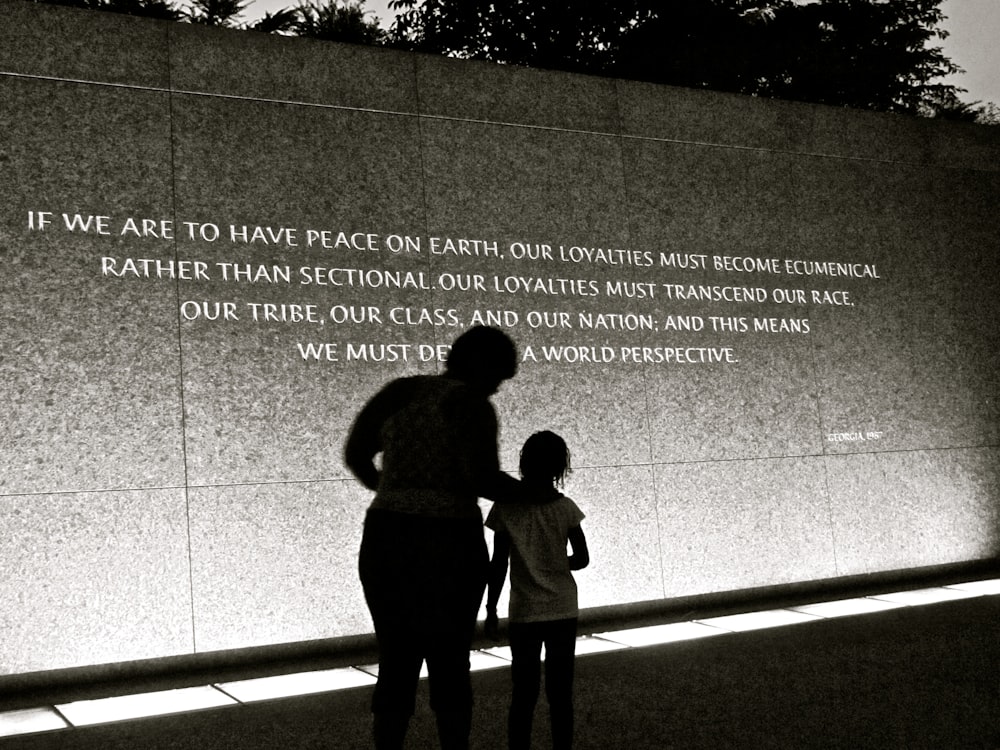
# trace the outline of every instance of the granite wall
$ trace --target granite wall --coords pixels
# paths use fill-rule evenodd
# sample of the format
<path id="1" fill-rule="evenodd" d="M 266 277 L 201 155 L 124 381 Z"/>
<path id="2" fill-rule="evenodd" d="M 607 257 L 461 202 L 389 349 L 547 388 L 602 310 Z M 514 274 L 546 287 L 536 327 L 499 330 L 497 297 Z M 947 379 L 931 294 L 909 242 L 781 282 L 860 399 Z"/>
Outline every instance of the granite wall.
<path id="1" fill-rule="evenodd" d="M 339 460 L 344 432 L 364 399 L 391 376 L 438 370 L 449 341 L 475 321 L 504 325 L 524 352 L 521 373 L 494 398 L 502 422 L 502 461 L 513 471 L 519 446 L 535 429 L 552 428 L 567 437 L 576 469 L 566 489 L 585 510 L 594 563 L 578 577 L 582 606 L 593 607 L 988 559 L 998 554 L 998 228 L 1000 129 L 927 121 L 146 20 L 3 0 L 0 41 L 0 263 L 4 428 L 0 436 L 0 675 L 342 636 L 371 630 L 354 568 L 367 496 Z"/>

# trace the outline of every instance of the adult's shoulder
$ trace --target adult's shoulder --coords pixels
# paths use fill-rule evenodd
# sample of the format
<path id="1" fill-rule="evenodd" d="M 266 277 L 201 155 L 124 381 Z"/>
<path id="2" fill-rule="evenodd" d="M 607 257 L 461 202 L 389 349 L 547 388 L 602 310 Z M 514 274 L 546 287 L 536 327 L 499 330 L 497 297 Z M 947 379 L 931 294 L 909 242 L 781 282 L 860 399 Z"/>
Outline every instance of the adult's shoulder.
<path id="1" fill-rule="evenodd" d="M 383 385 L 367 402 L 356 420 L 359 425 L 372 425 L 379 423 L 411 402 L 419 392 L 420 386 L 420 376 L 407 376 L 394 379 Z"/>
<path id="2" fill-rule="evenodd" d="M 430 380 L 434 380 L 434 376 L 422 375 L 410 375 L 396 378 L 388 382 L 383 388 L 383 390 L 406 390 L 413 389 Z"/>
<path id="3" fill-rule="evenodd" d="M 481 422 L 482 420 L 495 421 L 495 412 L 488 398 L 462 381 L 440 375 L 414 375 L 399 378 L 388 383 L 375 398 L 385 402 L 401 406 L 405 404 L 436 404 L 447 415 L 463 421 Z"/>
<path id="4" fill-rule="evenodd" d="M 393 401 L 404 400 L 430 387 L 435 377 L 424 375 L 402 376 L 390 381 L 382 387 L 375 397 Z"/>
<path id="5" fill-rule="evenodd" d="M 455 407 L 475 411 L 494 413 L 494 408 L 488 397 L 475 388 L 460 380 L 442 376 L 438 376 L 436 385 L 443 393 L 444 398 Z"/>

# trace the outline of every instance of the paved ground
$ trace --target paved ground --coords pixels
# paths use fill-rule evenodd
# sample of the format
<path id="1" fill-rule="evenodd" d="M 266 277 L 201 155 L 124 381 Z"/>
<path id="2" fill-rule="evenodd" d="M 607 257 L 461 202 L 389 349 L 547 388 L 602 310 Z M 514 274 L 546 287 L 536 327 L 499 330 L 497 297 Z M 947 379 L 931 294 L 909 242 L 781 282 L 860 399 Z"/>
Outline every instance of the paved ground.
<path id="1" fill-rule="evenodd" d="M 1000 596 L 992 596 L 700 640 L 577 657 L 577 750 L 668 748 L 681 750 L 838 748 L 958 750 L 966 748 L 1000 750 Z M 369 747 L 368 688 L 50 734 L 0 740 L 3 750 L 91 749 L 112 750 L 276 750 Z M 504 726 L 509 674 L 505 669 L 474 674 L 477 696 L 474 747 L 486 750 L 505 748 Z M 412 724 L 408 748 L 436 748 L 432 716 L 426 706 L 426 686 L 422 686 L 420 706 Z M 548 747 L 544 702 L 538 714 L 535 748 Z"/>

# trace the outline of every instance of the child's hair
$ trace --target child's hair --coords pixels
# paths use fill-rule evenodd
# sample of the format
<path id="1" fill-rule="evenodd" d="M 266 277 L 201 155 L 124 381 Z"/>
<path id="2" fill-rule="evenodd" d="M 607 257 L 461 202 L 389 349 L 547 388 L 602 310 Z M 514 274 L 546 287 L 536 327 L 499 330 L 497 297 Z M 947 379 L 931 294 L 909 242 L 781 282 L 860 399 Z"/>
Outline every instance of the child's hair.
<path id="1" fill-rule="evenodd" d="M 570 453 L 565 441 L 558 435 L 547 430 L 534 433 L 528 438 L 521 449 L 519 467 L 521 476 L 526 479 L 548 482 L 552 482 L 557 486 L 562 486 L 566 477 L 571 472 Z"/>

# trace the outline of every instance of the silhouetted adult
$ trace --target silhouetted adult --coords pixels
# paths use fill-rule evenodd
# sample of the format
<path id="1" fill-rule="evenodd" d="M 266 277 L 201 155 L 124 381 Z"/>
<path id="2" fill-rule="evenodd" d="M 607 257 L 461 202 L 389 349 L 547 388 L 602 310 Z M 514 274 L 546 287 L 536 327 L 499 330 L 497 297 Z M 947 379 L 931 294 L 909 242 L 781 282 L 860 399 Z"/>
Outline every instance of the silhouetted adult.
<path id="1" fill-rule="evenodd" d="M 489 561 L 478 498 L 503 499 L 515 493 L 519 483 L 499 469 L 496 414 L 489 399 L 503 381 L 517 373 L 516 345 L 501 330 L 479 325 L 460 335 L 452 345 L 444 374 L 404 377 L 388 383 L 367 403 L 357 417 L 344 447 L 345 464 L 375 495 L 366 515 L 359 562 L 360 574 L 379 649 L 379 673 L 372 703 L 375 748 L 401 748 L 414 707 L 421 662 L 427 661 L 431 706 L 435 713 L 441 748 L 467 748 L 471 729 L 472 693 L 469 671 L 469 652 L 487 579 Z M 382 453 L 380 470 L 374 460 Z"/>

